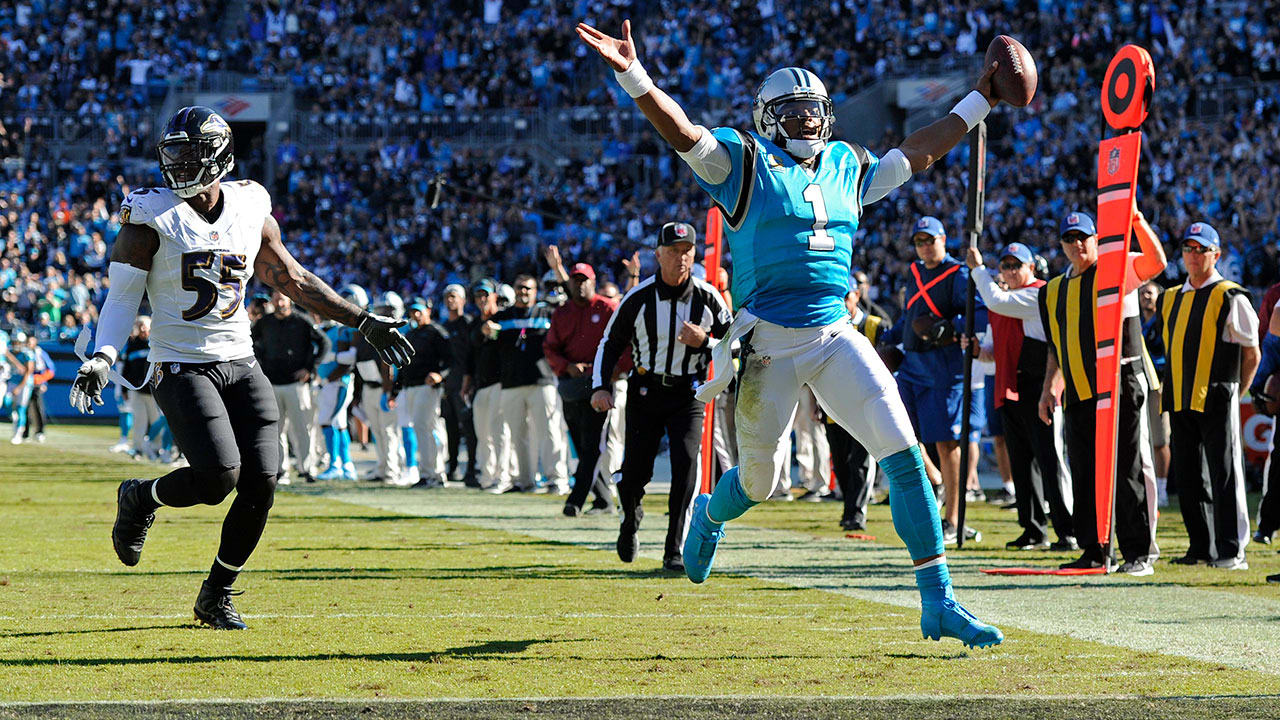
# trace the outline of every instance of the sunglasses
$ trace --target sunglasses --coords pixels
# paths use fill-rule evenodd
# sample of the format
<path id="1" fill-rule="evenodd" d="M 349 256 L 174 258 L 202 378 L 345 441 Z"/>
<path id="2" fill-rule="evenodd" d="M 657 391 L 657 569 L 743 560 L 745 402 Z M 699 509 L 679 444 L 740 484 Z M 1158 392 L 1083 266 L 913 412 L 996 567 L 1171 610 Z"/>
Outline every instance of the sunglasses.
<path id="1" fill-rule="evenodd" d="M 536 290 L 536 286 L 532 285 L 520 285 L 515 288 L 516 290 L 521 291 L 532 291 Z"/>
<path id="2" fill-rule="evenodd" d="M 999 269 L 1003 271 L 1015 271 L 1020 269 L 1023 267 L 1023 263 L 1020 262 L 1016 263 L 1000 263 Z"/>
<path id="3" fill-rule="evenodd" d="M 1214 251 L 1214 248 L 1198 244 L 1186 243 L 1181 246 L 1181 251 L 1185 253 L 1206 254 Z"/>
<path id="4" fill-rule="evenodd" d="M 1079 231 L 1072 231 L 1062 236 L 1060 241 L 1064 244 L 1068 244 L 1083 243 L 1087 240 L 1089 236 Z"/>
<path id="5" fill-rule="evenodd" d="M 918 235 L 912 238 L 913 245 L 920 246 L 931 245 L 938 239 L 934 236 Z"/>

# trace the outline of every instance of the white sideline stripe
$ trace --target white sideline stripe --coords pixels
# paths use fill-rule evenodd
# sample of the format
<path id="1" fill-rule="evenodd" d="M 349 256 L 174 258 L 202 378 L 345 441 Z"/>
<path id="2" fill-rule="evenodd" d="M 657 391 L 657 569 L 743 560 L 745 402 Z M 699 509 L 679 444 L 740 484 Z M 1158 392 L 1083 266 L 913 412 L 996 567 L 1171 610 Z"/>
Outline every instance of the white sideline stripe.
<path id="1" fill-rule="evenodd" d="M 1280 673 L 1280 624 L 1260 620 L 1280 616 L 1280 597 L 1244 596 L 1227 591 L 1164 585 L 1125 576 L 1038 576 L 1026 579 L 984 575 L 979 569 L 1002 563 L 957 553 L 946 556 L 959 598 L 980 618 L 1000 625 L 1170 656 L 1183 657 L 1276 675 Z M 740 520 L 732 524 L 717 557 L 716 572 L 752 577 L 790 586 L 815 589 L 918 611 L 919 600 L 907 551 L 875 544 L 820 540 L 803 533 L 750 527 Z M 570 520 L 560 515 L 558 505 L 539 496 L 477 496 L 465 490 L 360 492 L 341 489 L 320 496 L 386 511 L 502 531 L 614 553 L 617 529 L 617 517 L 595 516 Z M 639 531 L 641 557 L 660 563 L 666 524 L 660 516 L 646 523 Z M 1036 562 L 1032 557 L 1018 563 Z"/>
<path id="2" fill-rule="evenodd" d="M 374 705 L 445 705 L 481 701 L 506 704 L 527 702 L 552 705 L 560 703 L 586 702 L 601 703 L 624 701 L 679 701 L 712 702 L 753 700 L 803 703 L 827 700 L 882 701 L 919 701 L 946 702 L 957 698 L 969 700 L 980 699 L 1026 701 L 1091 701 L 1124 700 L 1163 701 L 1191 700 L 1209 703 L 1215 700 L 1254 700 L 1280 698 L 1280 694 L 1158 695 L 1107 694 L 1099 695 L 1065 694 L 984 694 L 939 696 L 935 694 L 861 695 L 642 695 L 560 696 L 552 698 L 544 696 L 518 696 L 497 698 L 453 697 L 422 699 L 372 697 L 355 699 L 316 697 L 208 698 L 189 698 L 165 700 L 63 700 L 34 702 L 26 701 L 0 702 L 0 708 L 22 708 L 72 705 L 113 707 L 149 706 L 254 705 L 277 703 L 297 704 L 306 703 L 359 706 Z"/>
<path id="3" fill-rule="evenodd" d="M 689 617 L 687 612 L 657 613 L 600 613 L 578 612 L 572 613 L 554 612 L 521 614 L 513 613 L 433 613 L 428 616 L 423 613 L 410 613 L 351 612 L 347 613 L 244 613 L 244 617 L 253 619 L 393 618 L 414 619 L 483 619 L 544 620 L 549 618 L 590 619 L 668 619 Z M 0 616 L 0 622 L 26 622 L 34 620 L 141 620 L 190 619 L 191 613 L 165 614 L 54 614 L 15 616 Z M 741 618 L 767 620 L 810 619 L 812 615 L 771 613 L 755 614 L 734 612 L 736 613 L 701 613 L 697 617 L 714 618 Z"/>

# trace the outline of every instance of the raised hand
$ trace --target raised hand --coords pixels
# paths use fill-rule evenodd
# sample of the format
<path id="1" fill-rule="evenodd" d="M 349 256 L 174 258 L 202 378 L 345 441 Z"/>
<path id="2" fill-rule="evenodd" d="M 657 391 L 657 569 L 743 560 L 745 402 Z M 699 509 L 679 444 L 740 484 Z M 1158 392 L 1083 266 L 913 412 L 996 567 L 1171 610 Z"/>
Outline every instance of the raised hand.
<path id="1" fill-rule="evenodd" d="M 370 313 L 366 313 L 360 323 L 358 329 L 377 352 L 383 362 L 400 368 L 407 366 L 415 352 L 413 347 L 397 329 L 406 325 L 407 321 Z"/>
<path id="2" fill-rule="evenodd" d="M 631 34 L 631 28 L 629 20 L 624 20 L 622 27 L 623 39 L 614 38 L 601 32 L 585 23 L 579 23 L 576 28 L 577 33 L 584 43 L 595 49 L 616 72 L 624 72 L 637 57 L 634 43 Z"/>
<path id="3" fill-rule="evenodd" d="M 641 265 L 638 251 L 633 253 L 630 259 L 625 259 L 622 261 L 627 274 L 633 276 L 639 276 Z"/>
<path id="4" fill-rule="evenodd" d="M 558 246 L 551 244 L 544 248 L 544 257 L 551 269 L 555 270 L 563 266 L 562 260 L 559 251 Z"/>

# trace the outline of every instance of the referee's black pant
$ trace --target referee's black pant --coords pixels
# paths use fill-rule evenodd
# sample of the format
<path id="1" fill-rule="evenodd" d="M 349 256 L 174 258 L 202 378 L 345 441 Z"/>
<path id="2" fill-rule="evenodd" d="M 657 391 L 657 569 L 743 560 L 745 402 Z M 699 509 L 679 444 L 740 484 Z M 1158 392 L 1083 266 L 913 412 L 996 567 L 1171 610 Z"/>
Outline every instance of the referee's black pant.
<path id="1" fill-rule="evenodd" d="M 869 453 L 852 435 L 837 423 L 826 422 L 826 435 L 828 440 L 833 471 L 842 494 L 844 507 L 841 522 L 853 524 L 865 528 L 866 512 L 870 497 L 874 478 Z"/>
<path id="2" fill-rule="evenodd" d="M 1119 407 L 1113 513 L 1113 526 L 1119 550 L 1127 562 L 1154 556 L 1156 551 L 1141 457 L 1143 406 L 1146 396 L 1146 384 L 1140 362 L 1122 364 L 1118 389 L 1121 398 Z M 1095 458 L 1096 454 L 1096 399 L 1090 399 L 1065 407 L 1066 443 L 1073 480 L 1073 523 L 1078 541 L 1085 554 L 1101 562 L 1105 545 L 1109 544 L 1109 537 L 1099 544 L 1096 514 L 1097 507 Z"/>
<path id="3" fill-rule="evenodd" d="M 1073 519 L 1064 499 L 1065 468 L 1060 468 L 1055 426 L 1042 423 L 1038 414 L 1038 401 L 1044 377 L 1019 372 L 1018 379 L 1019 401 L 1005 400 L 999 410 L 1003 414 L 1006 446 L 1008 450 L 1012 480 L 1014 484 L 1018 522 L 1022 529 L 1042 540 L 1048 537 L 1048 521 L 1052 521 L 1054 531 L 1060 540 L 1074 535 Z M 1048 516 L 1045 511 L 1046 502 L 1049 508 Z M 1093 478 L 1092 471 L 1085 479 Z"/>
<path id="4" fill-rule="evenodd" d="M 1203 411 L 1184 410 L 1170 413 L 1172 465 L 1179 469 L 1175 476 L 1180 507 L 1190 542 L 1188 555 L 1202 559 L 1228 559 L 1241 556 L 1242 543 L 1246 540 L 1247 510 L 1241 505 L 1244 498 L 1242 452 L 1233 407 L 1238 408 L 1236 385 L 1214 384 L 1209 386 Z"/>
<path id="5" fill-rule="evenodd" d="M 617 489 L 625 518 L 633 521 L 652 473 L 661 438 L 665 434 L 669 440 L 671 467 L 671 488 L 668 504 L 669 521 L 664 550 L 664 559 L 681 557 L 687 514 L 696 489 L 698 468 L 695 462 L 699 454 L 705 405 L 695 399 L 691 382 L 681 382 L 675 385 L 664 385 L 653 376 L 634 373 L 628 384 L 625 443 L 621 480 Z"/>

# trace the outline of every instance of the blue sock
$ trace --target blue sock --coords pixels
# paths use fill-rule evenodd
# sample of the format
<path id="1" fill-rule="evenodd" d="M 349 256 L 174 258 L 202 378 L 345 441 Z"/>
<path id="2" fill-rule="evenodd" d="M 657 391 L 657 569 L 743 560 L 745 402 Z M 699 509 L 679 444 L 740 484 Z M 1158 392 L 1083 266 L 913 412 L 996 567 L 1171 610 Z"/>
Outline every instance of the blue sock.
<path id="1" fill-rule="evenodd" d="M 350 450 L 350 443 L 351 441 L 349 429 L 344 428 L 338 431 L 339 448 L 339 452 L 344 466 L 352 462 L 352 458 Z"/>
<path id="2" fill-rule="evenodd" d="M 27 406 L 19 406 L 16 410 L 15 431 L 15 435 L 19 435 L 26 425 L 27 419 Z"/>
<path id="3" fill-rule="evenodd" d="M 119 414 L 119 424 L 122 442 L 127 442 L 133 427 L 133 412 L 124 411 Z"/>
<path id="4" fill-rule="evenodd" d="M 338 447 L 338 439 L 337 430 L 331 426 L 321 426 L 322 435 L 330 458 L 329 468 L 341 468 L 342 464 Z"/>
<path id="5" fill-rule="evenodd" d="M 938 560 L 927 563 L 928 567 L 917 568 L 915 572 L 916 583 L 923 602 L 940 602 L 945 599 L 953 597 L 951 580 L 945 558 L 939 558 Z"/>
<path id="6" fill-rule="evenodd" d="M 925 567 L 916 569 L 916 580 L 923 600 L 936 602 L 951 595 L 951 581 L 945 561 L 942 531 L 936 503 L 925 472 L 923 460 L 919 446 L 914 445 L 879 462 L 889 479 L 891 512 L 896 532 L 904 541 L 913 560 L 940 556 Z"/>
<path id="7" fill-rule="evenodd" d="M 747 495 L 739 477 L 739 469 L 736 465 L 722 475 L 713 492 L 707 508 L 707 513 L 714 523 L 721 524 L 739 517 L 752 507 L 758 503 L 750 499 Z"/>
<path id="8" fill-rule="evenodd" d="M 401 427 L 403 446 L 406 463 L 406 468 L 418 467 L 418 444 L 416 434 L 414 428 L 410 427 Z"/>

